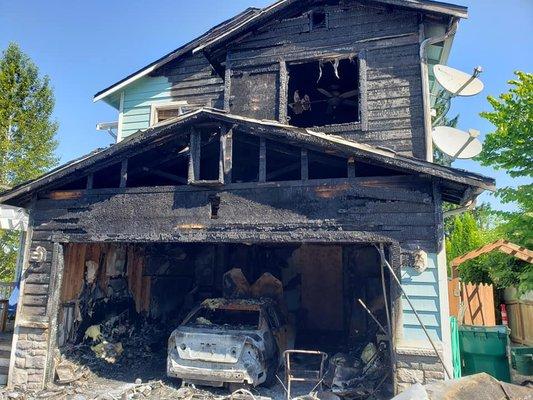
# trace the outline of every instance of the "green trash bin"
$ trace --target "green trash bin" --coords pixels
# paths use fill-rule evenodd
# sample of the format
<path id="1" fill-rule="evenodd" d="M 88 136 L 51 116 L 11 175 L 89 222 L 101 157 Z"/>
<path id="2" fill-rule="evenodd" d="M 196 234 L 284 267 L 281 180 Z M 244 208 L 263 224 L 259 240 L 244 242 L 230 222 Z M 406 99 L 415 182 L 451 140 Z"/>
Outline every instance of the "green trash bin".
<path id="1" fill-rule="evenodd" d="M 461 356 L 462 372 L 463 376 L 484 372 L 488 373 L 498 380 L 506 382 L 511 382 L 509 361 L 508 355 L 509 337 L 510 330 L 505 326 L 484 327 L 484 326 L 464 326 L 459 326 L 459 340 Z"/>
<path id="2" fill-rule="evenodd" d="M 533 347 L 514 347 L 511 349 L 512 359 L 512 366 L 516 369 L 519 374 L 528 376 L 533 375 Z"/>

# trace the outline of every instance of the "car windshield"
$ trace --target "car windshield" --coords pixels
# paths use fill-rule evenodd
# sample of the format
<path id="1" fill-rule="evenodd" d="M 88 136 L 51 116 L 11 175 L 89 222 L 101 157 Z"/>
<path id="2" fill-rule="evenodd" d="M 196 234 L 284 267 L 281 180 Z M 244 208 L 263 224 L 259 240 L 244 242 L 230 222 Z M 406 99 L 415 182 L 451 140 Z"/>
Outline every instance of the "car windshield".
<path id="1" fill-rule="evenodd" d="M 243 330 L 254 330 L 258 329 L 260 315 L 259 310 L 239 310 L 220 308 L 201 307 L 191 316 L 185 326 L 219 327 Z"/>

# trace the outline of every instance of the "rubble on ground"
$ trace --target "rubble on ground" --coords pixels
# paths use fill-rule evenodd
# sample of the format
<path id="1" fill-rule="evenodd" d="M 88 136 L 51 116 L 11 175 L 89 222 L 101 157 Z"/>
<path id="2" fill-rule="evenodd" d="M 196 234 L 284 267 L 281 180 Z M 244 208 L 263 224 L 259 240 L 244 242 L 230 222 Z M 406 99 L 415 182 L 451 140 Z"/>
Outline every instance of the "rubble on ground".
<path id="1" fill-rule="evenodd" d="M 438 382 L 426 385 L 416 384 L 412 386 L 407 390 L 391 400 L 469 400 L 473 399 L 494 400 L 533 400 L 533 388 L 525 387 L 502 382 L 485 373 L 481 373 L 474 375 L 447 381 Z"/>

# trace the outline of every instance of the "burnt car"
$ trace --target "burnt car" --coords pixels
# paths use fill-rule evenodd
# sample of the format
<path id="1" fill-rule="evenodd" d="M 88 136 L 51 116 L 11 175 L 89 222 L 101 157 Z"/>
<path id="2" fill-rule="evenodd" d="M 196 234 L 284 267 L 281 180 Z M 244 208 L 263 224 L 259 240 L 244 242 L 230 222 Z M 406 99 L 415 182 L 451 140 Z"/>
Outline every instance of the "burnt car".
<path id="1" fill-rule="evenodd" d="M 168 342 L 167 376 L 175 377 L 194 384 L 220 387 L 226 384 L 230 387 L 268 385 L 273 383 L 283 353 L 288 347 L 291 341 L 291 330 L 284 315 L 271 299 L 254 299 L 250 300 L 234 299 L 208 299 L 193 309 L 183 322 L 171 335 Z"/>

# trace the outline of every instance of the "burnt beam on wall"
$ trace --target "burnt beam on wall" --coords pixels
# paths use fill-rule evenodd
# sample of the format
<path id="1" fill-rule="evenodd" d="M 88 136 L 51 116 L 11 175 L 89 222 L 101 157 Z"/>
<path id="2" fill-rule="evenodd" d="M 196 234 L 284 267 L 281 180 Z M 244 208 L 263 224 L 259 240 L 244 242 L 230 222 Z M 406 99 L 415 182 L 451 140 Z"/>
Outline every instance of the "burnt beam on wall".
<path id="1" fill-rule="evenodd" d="M 200 166 L 201 138 L 200 133 L 191 127 L 190 139 L 190 143 L 189 147 L 190 151 L 189 165 L 188 174 L 188 182 L 191 183 L 200 180 Z"/>
<path id="2" fill-rule="evenodd" d="M 260 137 L 260 150 L 259 171 L 259 182 L 266 182 L 266 140 L 264 137 Z"/>
<path id="3" fill-rule="evenodd" d="M 93 183 L 94 177 L 93 173 L 91 173 L 87 176 L 87 180 L 86 189 L 89 190 L 93 189 Z"/>
<path id="4" fill-rule="evenodd" d="M 220 143 L 220 162 L 219 173 L 220 177 L 219 180 L 223 183 L 231 183 L 232 179 L 232 169 L 233 147 L 233 127 L 229 128 L 224 126 L 221 128 Z"/>
<path id="5" fill-rule="evenodd" d="M 347 165 L 348 171 L 347 169 L 347 174 L 348 178 L 354 178 L 356 175 L 356 169 L 355 164 L 356 166 L 355 159 L 352 157 L 351 156 L 348 160 Z"/>
<path id="6" fill-rule="evenodd" d="M 128 166 L 128 159 L 124 159 L 121 163 L 120 180 L 120 188 L 124 188 L 127 186 Z"/>
<path id="7" fill-rule="evenodd" d="M 304 180 L 308 180 L 309 178 L 309 170 L 308 157 L 308 153 L 307 149 L 302 148 L 301 151 L 301 179 Z"/>

